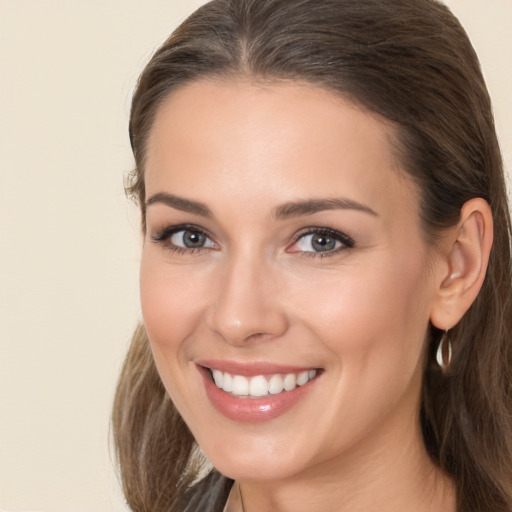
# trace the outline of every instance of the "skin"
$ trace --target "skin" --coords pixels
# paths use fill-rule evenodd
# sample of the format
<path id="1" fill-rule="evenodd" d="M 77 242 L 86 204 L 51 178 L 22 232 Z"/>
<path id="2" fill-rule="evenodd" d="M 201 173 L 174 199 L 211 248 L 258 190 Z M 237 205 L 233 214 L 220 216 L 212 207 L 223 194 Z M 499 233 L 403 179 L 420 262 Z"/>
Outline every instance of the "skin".
<path id="1" fill-rule="evenodd" d="M 422 442 L 418 416 L 426 337 L 433 311 L 439 311 L 440 282 L 447 286 L 465 272 L 454 272 L 444 256 L 455 243 L 447 236 L 439 250 L 427 245 L 420 223 L 417 192 L 392 152 L 393 128 L 381 119 L 324 90 L 300 84 L 259 84 L 247 81 L 225 83 L 205 80 L 186 85 L 168 98 L 158 112 L 148 141 L 145 177 L 147 199 L 165 193 L 205 204 L 212 215 L 188 212 L 157 200 L 148 205 L 140 278 L 143 315 L 155 361 L 165 387 L 207 457 L 224 474 L 239 482 L 246 511 L 444 511 L 456 510 L 451 481 L 430 462 Z M 224 417 L 210 404 L 195 363 L 201 359 L 268 362 L 324 369 L 306 396 L 284 414 L 270 421 L 247 425 Z M 372 210 L 351 207 L 330 209 L 278 218 L 273 213 L 285 203 L 338 197 Z M 155 242 L 165 228 L 189 223 L 208 233 L 206 246 L 198 250 L 173 250 L 181 235 Z M 320 257 L 305 235 L 312 227 L 336 229 L 354 239 L 353 247 L 344 244 Z M 466 261 L 464 249 L 459 246 L 459 262 Z M 232 509 L 240 508 L 233 496 Z M 454 321 L 443 308 L 447 322 Z"/>

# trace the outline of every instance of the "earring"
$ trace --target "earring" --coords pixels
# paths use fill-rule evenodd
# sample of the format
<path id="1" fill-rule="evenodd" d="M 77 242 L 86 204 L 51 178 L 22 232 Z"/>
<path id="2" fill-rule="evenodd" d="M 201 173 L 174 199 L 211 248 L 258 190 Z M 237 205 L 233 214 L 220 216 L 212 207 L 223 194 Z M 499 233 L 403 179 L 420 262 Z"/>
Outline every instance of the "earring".
<path id="1" fill-rule="evenodd" d="M 441 339 L 437 351 L 436 356 L 436 360 L 442 371 L 446 372 L 450 364 L 452 356 L 452 348 L 451 343 L 448 336 L 448 330 L 447 328 Z"/>

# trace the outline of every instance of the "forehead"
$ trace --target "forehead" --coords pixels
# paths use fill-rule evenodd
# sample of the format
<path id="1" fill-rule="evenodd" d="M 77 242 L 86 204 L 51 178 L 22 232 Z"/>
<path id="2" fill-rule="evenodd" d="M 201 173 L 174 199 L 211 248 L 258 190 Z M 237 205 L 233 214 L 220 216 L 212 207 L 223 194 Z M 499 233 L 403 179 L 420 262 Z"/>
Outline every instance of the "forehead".
<path id="1" fill-rule="evenodd" d="M 257 83 L 245 81 L 224 82 L 205 80 L 189 84 L 172 93 L 159 108 L 148 140 L 145 174 L 148 196 L 163 190 L 203 199 L 215 192 L 222 193 L 225 197 L 242 194 L 248 201 L 258 201 L 261 194 L 279 201 L 293 200 L 305 196 L 328 196 L 335 192 L 357 201 L 384 204 L 383 197 L 392 201 L 405 191 L 412 199 L 414 188 L 401 169 L 394 150 L 395 131 L 391 124 L 374 114 L 360 108 L 339 95 L 311 85 L 292 83 Z"/>

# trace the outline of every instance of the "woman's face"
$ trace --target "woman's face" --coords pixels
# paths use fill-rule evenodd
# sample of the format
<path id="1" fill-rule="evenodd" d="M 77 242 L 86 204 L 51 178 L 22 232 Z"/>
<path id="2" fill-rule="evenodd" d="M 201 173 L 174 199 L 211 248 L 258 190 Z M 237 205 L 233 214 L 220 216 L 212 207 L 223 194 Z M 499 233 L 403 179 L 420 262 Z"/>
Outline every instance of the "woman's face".
<path id="1" fill-rule="evenodd" d="M 393 155 L 393 129 L 377 117 L 324 90 L 300 84 L 265 84 L 201 81 L 186 86 L 171 95 L 159 110 L 149 138 L 145 171 L 147 228 L 142 255 L 141 274 L 142 311 L 156 364 L 166 389 L 206 455 L 221 472 L 234 478 L 259 480 L 283 478 L 340 465 L 412 439 L 419 444 L 418 414 L 425 341 L 435 289 L 433 276 L 437 258 L 421 237 L 417 195 Z"/>

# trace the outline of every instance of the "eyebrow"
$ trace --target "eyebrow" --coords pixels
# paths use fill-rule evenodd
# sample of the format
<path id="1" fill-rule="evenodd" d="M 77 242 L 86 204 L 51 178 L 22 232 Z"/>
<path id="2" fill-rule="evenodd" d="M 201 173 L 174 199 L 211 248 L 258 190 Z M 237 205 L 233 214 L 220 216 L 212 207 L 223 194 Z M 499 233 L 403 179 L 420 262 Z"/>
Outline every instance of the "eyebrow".
<path id="1" fill-rule="evenodd" d="M 145 209 L 149 206 L 159 203 L 164 204 L 170 207 L 189 213 L 210 218 L 213 216 L 211 210 L 203 203 L 163 192 L 155 194 L 148 199 L 145 204 Z"/>
<path id="2" fill-rule="evenodd" d="M 312 199 L 301 201 L 288 202 L 274 209 L 273 216 L 276 220 L 284 220 L 288 218 L 314 214 L 322 211 L 339 209 L 360 211 L 378 217 L 380 216 L 374 210 L 367 206 L 352 200 L 345 198 L 325 198 L 323 199 Z M 213 214 L 206 204 L 164 192 L 159 192 L 150 197 L 145 204 L 145 209 L 149 206 L 160 203 L 185 212 L 205 217 L 212 218 Z"/>
<path id="3" fill-rule="evenodd" d="M 305 215 L 311 215 L 322 211 L 339 209 L 360 211 L 376 217 L 380 217 L 374 210 L 367 206 L 346 198 L 326 198 L 324 199 L 313 199 L 286 203 L 276 208 L 273 213 L 274 217 L 278 220 L 284 220 L 293 217 Z"/>

